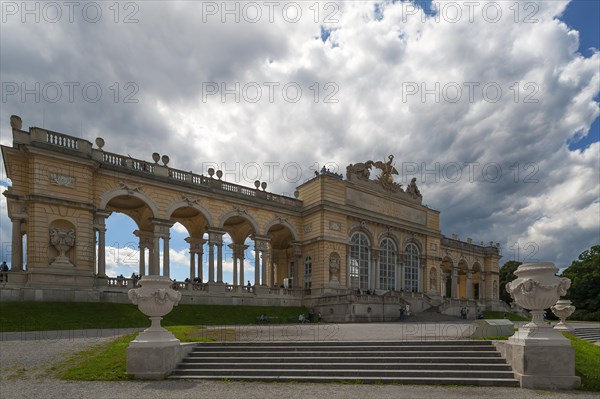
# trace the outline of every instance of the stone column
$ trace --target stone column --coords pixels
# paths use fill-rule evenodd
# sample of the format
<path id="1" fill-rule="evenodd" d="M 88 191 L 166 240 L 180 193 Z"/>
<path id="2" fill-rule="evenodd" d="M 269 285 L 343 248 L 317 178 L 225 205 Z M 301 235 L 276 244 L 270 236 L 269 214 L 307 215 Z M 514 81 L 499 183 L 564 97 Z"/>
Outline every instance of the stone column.
<path id="1" fill-rule="evenodd" d="M 196 276 L 195 277 L 196 271 L 196 267 L 195 262 L 196 258 L 196 254 L 191 248 L 189 253 L 190 255 L 190 267 L 189 278 L 191 282 L 193 282 Z"/>
<path id="2" fill-rule="evenodd" d="M 486 291 L 485 289 L 486 279 L 486 273 L 484 272 L 480 272 L 479 292 L 479 299 L 483 301 L 484 301 L 487 299 L 485 295 Z"/>
<path id="3" fill-rule="evenodd" d="M 213 241 L 209 239 L 208 245 L 209 251 L 209 258 L 208 271 L 209 273 L 208 282 L 213 283 L 214 283 L 214 243 Z"/>
<path id="4" fill-rule="evenodd" d="M 201 250 L 195 254 L 198 257 L 197 262 L 197 271 L 198 271 L 197 275 L 200 282 L 203 282 L 204 277 L 203 274 L 203 251 Z"/>
<path id="5" fill-rule="evenodd" d="M 160 275 L 160 237 L 156 235 L 153 239 L 153 246 L 150 252 L 150 256 L 149 275 Z"/>
<path id="6" fill-rule="evenodd" d="M 233 277 L 232 275 L 233 280 L 232 285 L 236 286 L 239 285 L 238 274 L 238 259 L 235 255 L 231 258 L 233 258 Z"/>
<path id="7" fill-rule="evenodd" d="M 378 250 L 376 249 L 372 249 L 371 254 L 371 269 L 369 275 L 370 276 L 369 289 L 373 292 L 378 286 L 378 278 L 379 274 L 378 261 Z"/>
<path id="8" fill-rule="evenodd" d="M 468 270 L 466 272 L 466 296 L 468 300 L 472 300 L 473 299 L 472 286 L 472 271 Z"/>
<path id="9" fill-rule="evenodd" d="M 267 268 L 267 254 L 266 250 L 262 250 L 261 253 L 261 266 L 262 280 L 261 278 L 262 284 L 260 285 L 266 286 L 267 284 L 267 272 L 266 274 Z"/>
<path id="10" fill-rule="evenodd" d="M 453 267 L 451 273 L 451 284 L 452 282 L 451 291 L 451 299 L 457 299 L 458 295 L 457 289 L 458 277 L 458 269 L 455 267 Z"/>
<path id="11" fill-rule="evenodd" d="M 152 220 L 154 227 L 153 245 L 154 247 L 151 252 L 152 258 L 150 262 L 150 275 L 160 275 L 160 240 L 162 237 L 164 246 L 163 249 L 163 276 L 169 277 L 170 266 L 169 257 L 169 245 L 168 241 L 170 236 L 170 227 L 174 224 L 171 220 L 153 219 Z"/>
<path id="12" fill-rule="evenodd" d="M 97 232 L 98 230 L 98 269 L 97 274 L 102 277 L 106 276 L 105 267 L 105 237 L 106 227 L 98 227 Z"/>
<path id="13" fill-rule="evenodd" d="M 223 253 L 222 249 L 223 245 L 222 241 L 218 241 L 216 245 L 217 245 L 217 282 L 221 284 L 223 283 Z M 218 237 L 222 240 L 222 236 Z"/>
<path id="14" fill-rule="evenodd" d="M 23 241 L 21 231 L 21 219 L 12 219 L 12 243 L 11 266 L 11 270 L 16 271 L 23 271 Z"/>
<path id="15" fill-rule="evenodd" d="M 140 243 L 139 249 L 140 253 L 139 264 L 139 273 L 140 277 L 146 275 L 145 256 L 146 247 L 141 244 Z"/>
<path id="16" fill-rule="evenodd" d="M 255 286 L 259 286 L 260 284 L 260 253 L 259 244 L 255 239 Z"/>
<path id="17" fill-rule="evenodd" d="M 139 249 L 140 253 L 139 262 L 139 275 L 142 276 L 146 275 L 146 271 L 145 252 L 146 248 L 148 248 L 150 253 L 149 260 L 150 265 L 152 257 L 153 234 L 150 232 L 136 230 L 134 233 L 139 239 Z"/>
<path id="18" fill-rule="evenodd" d="M 163 236 L 163 275 L 167 277 L 170 277 L 170 264 L 169 245 L 170 235 L 167 234 L 166 236 Z"/>
<path id="19" fill-rule="evenodd" d="M 302 260 L 302 245 L 298 242 L 293 242 L 293 253 L 292 257 L 293 261 L 293 267 L 295 270 L 292 269 L 290 272 L 291 275 L 287 277 L 292 277 L 292 284 L 290 288 L 294 288 L 299 286 L 299 277 L 301 268 L 303 263 Z M 348 280 L 346 277 L 346 283 Z M 341 272 L 340 275 L 341 278 Z"/>

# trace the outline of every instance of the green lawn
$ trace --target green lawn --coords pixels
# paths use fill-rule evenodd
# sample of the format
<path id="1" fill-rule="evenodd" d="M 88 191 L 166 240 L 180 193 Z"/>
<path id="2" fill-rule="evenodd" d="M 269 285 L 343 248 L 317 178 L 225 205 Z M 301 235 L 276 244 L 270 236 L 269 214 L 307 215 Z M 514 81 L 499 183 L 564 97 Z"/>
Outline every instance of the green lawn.
<path id="1" fill-rule="evenodd" d="M 150 323 L 148 317 L 144 315 L 132 304 L 98 303 L 46 302 L 0 302 L 0 332 L 59 330 L 103 328 L 117 328 L 148 327 Z M 254 324 L 258 323 L 258 317 L 263 313 L 271 317 L 271 322 L 278 323 L 286 323 L 297 322 L 298 314 L 307 312 L 305 307 L 277 307 L 243 306 L 191 305 L 178 305 L 162 321 L 162 326 L 185 325 L 193 325 Z"/>
<path id="2" fill-rule="evenodd" d="M 483 313 L 484 319 L 501 319 L 505 318 L 509 320 L 514 322 L 517 321 L 529 321 L 529 319 L 519 315 L 512 313 L 508 312 L 496 311 L 484 311 Z"/>
<path id="3" fill-rule="evenodd" d="M 98 345 L 88 350 L 79 353 L 62 362 L 55 365 L 48 371 L 57 375 L 62 379 L 68 380 L 89 381 L 111 381 L 128 380 L 133 378 L 131 375 L 126 373 L 126 350 L 129 344 L 137 336 L 137 332 L 122 337 L 105 344 Z M 215 338 L 206 337 L 204 327 L 198 326 L 172 326 L 166 328 L 170 331 L 182 342 L 208 342 L 215 341 Z"/>
<path id="4" fill-rule="evenodd" d="M 565 333 L 564 335 L 570 340 L 575 350 L 575 365 L 576 373 L 581 379 L 581 383 L 580 390 L 600 392 L 600 347 L 589 342 Z"/>

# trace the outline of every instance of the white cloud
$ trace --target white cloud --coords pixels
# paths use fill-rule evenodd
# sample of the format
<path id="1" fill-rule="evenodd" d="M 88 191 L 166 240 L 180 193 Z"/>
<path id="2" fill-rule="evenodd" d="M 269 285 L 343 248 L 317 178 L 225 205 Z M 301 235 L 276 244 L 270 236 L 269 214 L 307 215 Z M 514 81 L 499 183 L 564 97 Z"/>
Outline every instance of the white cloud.
<path id="1" fill-rule="evenodd" d="M 3 82 L 99 82 L 106 95 L 97 104 L 81 100 L 37 103 L 14 97 L 6 103 L 3 112 L 21 114 L 25 126 L 39 125 L 92 139 L 101 134 L 106 140 L 105 149 L 147 159 L 154 150 L 170 156 L 172 167 L 203 173 L 211 161 L 227 168 L 227 179 L 251 186 L 254 176 L 251 161 L 261 166 L 261 180 L 269 182 L 269 190 L 289 193 L 328 161 L 344 174 L 346 164 L 396 155 L 397 166 L 418 167 L 417 175 L 425 203 L 441 211 L 443 232 L 502 242 L 506 261 L 514 244 L 537 243 L 538 257 L 565 266 L 591 244 L 599 243 L 597 210 L 599 193 L 598 143 L 581 152 L 569 152 L 565 143 L 576 134 L 585 134 L 600 112 L 596 101 L 600 84 L 600 53 L 585 57 L 577 52 L 578 34 L 559 21 L 568 1 L 537 2 L 533 23 L 515 23 L 513 2 L 493 2 L 502 7 L 502 18 L 493 24 L 480 13 L 486 2 L 480 2 L 471 23 L 465 8 L 460 22 L 410 15 L 406 3 L 384 3 L 382 20 L 375 19 L 374 2 L 321 2 L 320 20 L 326 15 L 325 4 L 335 4 L 335 24 L 314 23 L 308 4 L 304 4 L 303 18 L 294 25 L 277 16 L 274 23 L 220 23 L 220 14 L 203 22 L 202 5 L 182 1 L 172 8 L 161 2 L 140 2 L 139 24 L 115 24 L 108 19 L 97 23 L 24 24 L 10 20 L 1 39 Z M 203 96 L 211 83 L 233 88 L 240 84 L 240 102 L 228 94 L 222 102 L 220 94 Z M 300 85 L 303 96 L 296 104 L 286 100 L 280 90 L 288 82 Z M 123 103 L 124 83 L 135 82 L 139 103 Z M 450 173 L 452 166 L 470 163 L 475 173 L 470 181 L 467 167 L 455 182 Z M 172 255 L 173 269 L 188 270 L 184 252 Z M 262 90 L 261 100 L 255 104 L 247 100 L 257 84 Z M 110 85 L 119 81 L 121 98 L 112 102 Z M 267 82 L 279 83 L 273 102 L 269 102 Z M 2 144 L 9 136 L 7 118 L 2 114 Z M 321 24 L 332 31 L 327 42 L 320 40 Z M 296 163 L 302 167 L 302 175 L 296 178 Z M 323 102 L 328 94 L 339 102 Z M 461 98 L 454 102 L 457 88 L 461 90 Z M 423 175 L 423 166 L 436 173 Z M 401 175 L 404 185 L 412 176 Z M 279 163 L 269 170 L 265 163 Z M 520 21 L 528 14 L 521 8 Z M 502 172 L 496 181 L 493 172 Z"/>

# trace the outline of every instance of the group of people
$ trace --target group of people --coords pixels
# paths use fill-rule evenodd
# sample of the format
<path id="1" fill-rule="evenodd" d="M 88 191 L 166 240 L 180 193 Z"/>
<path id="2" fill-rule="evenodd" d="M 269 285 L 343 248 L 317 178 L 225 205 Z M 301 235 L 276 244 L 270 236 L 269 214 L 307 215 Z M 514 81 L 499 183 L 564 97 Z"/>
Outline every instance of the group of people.
<path id="1" fill-rule="evenodd" d="M 404 317 L 410 315 L 410 305 L 408 304 L 405 305 L 400 307 L 399 309 L 400 317 L 400 321 L 402 321 L 406 318 Z"/>
<path id="2" fill-rule="evenodd" d="M 298 319 L 301 324 L 306 323 L 308 323 L 321 322 L 322 318 L 322 316 L 320 312 L 316 313 L 315 312 L 313 308 L 310 308 L 308 312 L 308 316 L 307 318 L 304 314 L 300 314 Z"/>

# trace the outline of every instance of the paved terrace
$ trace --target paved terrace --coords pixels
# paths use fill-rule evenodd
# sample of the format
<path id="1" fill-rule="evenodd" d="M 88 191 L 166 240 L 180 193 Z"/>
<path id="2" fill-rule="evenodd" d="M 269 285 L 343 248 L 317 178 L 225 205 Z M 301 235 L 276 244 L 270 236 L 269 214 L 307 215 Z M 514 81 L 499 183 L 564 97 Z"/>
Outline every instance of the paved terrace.
<path id="1" fill-rule="evenodd" d="M 312 398 L 344 399 L 349 398 L 442 398 L 447 399 L 480 398 L 492 399 L 549 398 L 597 398 L 597 394 L 574 391 L 542 391 L 517 388 L 397 385 L 310 384 L 268 383 L 213 381 L 176 381 L 76 382 L 59 380 L 50 370 L 53 365 L 80 351 L 108 341 L 119 334 L 130 333 L 132 329 L 121 330 L 92 330 L 64 332 L 4 333 L 0 336 L 0 397 L 4 399 L 15 398 L 56 398 L 60 399 L 81 398 L 209 398 L 213 399 L 228 398 L 260 399 L 275 398 L 279 399 Z M 236 331 L 235 339 L 256 340 L 352 340 L 377 341 L 435 339 L 456 339 L 471 327 L 472 323 L 402 323 L 281 325 L 209 327 L 221 331 Z"/>

